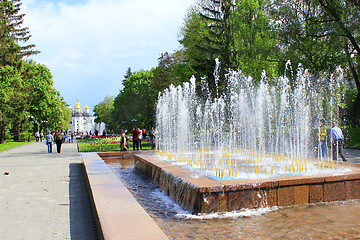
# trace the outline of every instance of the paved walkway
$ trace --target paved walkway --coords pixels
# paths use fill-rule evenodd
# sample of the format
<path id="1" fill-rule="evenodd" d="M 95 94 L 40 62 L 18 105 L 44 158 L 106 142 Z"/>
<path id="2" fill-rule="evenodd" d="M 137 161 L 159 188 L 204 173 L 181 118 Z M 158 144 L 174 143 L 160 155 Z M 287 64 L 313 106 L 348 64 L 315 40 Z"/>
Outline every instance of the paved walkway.
<path id="1" fill-rule="evenodd" d="M 19 239 L 87 239 L 91 240 L 97 238 L 96 228 L 89 201 L 84 180 L 80 154 L 78 153 L 76 144 L 63 143 L 62 153 L 56 153 L 48 154 L 46 146 L 44 143 L 32 143 L 2 152 L 0 152 L 0 239 L 14 240 Z M 9 172 L 9 175 L 5 175 L 4 172 Z"/>
<path id="2" fill-rule="evenodd" d="M 345 158 L 346 158 L 348 162 L 353 163 L 360 163 L 360 149 L 344 149 L 343 152 L 345 154 Z M 339 158 L 340 160 L 342 159 L 340 158 Z"/>

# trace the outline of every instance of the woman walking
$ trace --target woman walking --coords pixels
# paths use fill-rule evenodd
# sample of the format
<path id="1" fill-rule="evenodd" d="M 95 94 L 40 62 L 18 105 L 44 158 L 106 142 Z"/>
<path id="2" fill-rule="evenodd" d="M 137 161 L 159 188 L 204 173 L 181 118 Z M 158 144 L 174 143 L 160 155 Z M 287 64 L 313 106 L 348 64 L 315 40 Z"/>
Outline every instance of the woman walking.
<path id="1" fill-rule="evenodd" d="M 48 153 L 52 153 L 52 151 L 53 137 L 50 131 L 48 129 L 47 131 L 46 140 L 46 144 L 48 148 Z"/>

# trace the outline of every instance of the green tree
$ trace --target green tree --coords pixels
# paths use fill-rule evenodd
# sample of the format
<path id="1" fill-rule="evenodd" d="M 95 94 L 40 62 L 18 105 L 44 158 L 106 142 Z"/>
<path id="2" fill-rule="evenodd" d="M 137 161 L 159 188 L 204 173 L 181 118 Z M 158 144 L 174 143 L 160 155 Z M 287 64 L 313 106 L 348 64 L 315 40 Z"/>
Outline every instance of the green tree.
<path id="1" fill-rule="evenodd" d="M 295 66 L 300 62 L 307 68 L 311 69 L 316 72 L 333 72 L 337 66 L 342 66 L 348 73 L 358 91 L 351 112 L 353 124 L 357 125 L 359 120 L 360 94 L 360 86 L 359 75 L 360 65 L 359 61 L 360 57 L 360 37 L 359 33 L 360 29 L 360 10 L 357 2 L 349 0 L 308 0 L 294 1 L 276 0 L 274 9 L 276 21 L 280 23 L 280 29 L 279 36 L 281 41 L 285 59 L 290 59 Z"/>
<path id="2" fill-rule="evenodd" d="M 21 4 L 19 0 L 14 0 L 6 1 L 0 1 L 0 68 L 1 66 L 0 75 L 1 82 L 0 84 L 2 103 L 0 107 L 1 116 L 0 117 L 0 142 L 4 143 L 6 140 L 5 134 L 7 126 L 12 123 L 13 128 L 18 128 L 26 115 L 26 110 L 29 105 L 27 98 L 30 89 L 25 86 L 23 78 L 20 76 L 22 65 L 22 58 L 39 53 L 38 51 L 33 50 L 35 45 L 19 45 L 27 42 L 30 37 L 28 28 L 23 28 L 22 26 L 24 14 L 19 14 Z"/>
<path id="3" fill-rule="evenodd" d="M 271 24 L 271 20 L 267 14 L 267 10 L 269 7 L 268 1 L 260 0 L 247 0 L 245 1 L 236 1 L 236 6 L 233 12 L 233 19 L 234 51 L 236 55 L 238 66 L 236 70 L 240 70 L 246 74 L 251 76 L 257 80 L 261 79 L 261 75 L 263 71 L 266 71 L 268 77 L 276 76 L 278 73 L 278 67 L 279 59 L 277 55 L 278 50 L 277 45 L 278 44 L 276 32 L 272 30 Z"/>
<path id="4" fill-rule="evenodd" d="M 23 84 L 21 77 L 17 70 L 11 66 L 0 67 L 0 131 L 0 142 L 5 144 L 6 140 L 6 127 L 11 124 L 19 126 L 22 119 L 26 116 L 24 113 L 24 109 L 27 105 L 27 102 L 21 102 L 24 98 L 22 90 Z"/>
<path id="5" fill-rule="evenodd" d="M 51 128 L 55 130 L 55 126 L 54 125 L 57 123 L 60 127 L 61 125 L 62 130 L 66 131 L 70 128 L 69 123 L 71 120 L 72 114 L 70 109 L 68 108 L 66 103 L 62 97 L 58 97 L 56 103 L 56 107 L 53 112 L 54 115 L 55 113 L 55 117 L 54 121 L 52 122 L 50 122 L 50 126 L 54 126 Z M 57 120 L 56 118 L 57 116 L 58 118 Z M 58 110 L 58 114 L 57 112 Z"/>
<path id="6" fill-rule="evenodd" d="M 45 65 L 37 63 L 33 61 L 24 61 L 22 65 L 22 76 L 24 79 L 24 86 L 27 90 L 29 92 L 28 97 L 29 106 L 27 110 L 29 116 L 31 116 L 35 119 L 38 124 L 42 123 L 43 124 L 42 128 L 45 128 L 45 125 L 55 127 L 58 125 L 62 126 L 64 129 L 68 127 L 68 122 L 70 122 L 71 116 L 70 112 L 70 118 L 66 107 L 66 103 L 60 95 L 60 94 L 53 86 L 53 77 L 49 69 Z"/>
<path id="7" fill-rule="evenodd" d="M 19 14 L 21 4 L 19 0 L 5 0 L 0 2 L 0 58 L 1 66 L 19 66 L 20 60 L 24 57 L 31 56 L 40 52 L 32 49 L 36 46 L 34 44 L 24 45 L 20 45 L 21 43 L 25 43 L 29 40 L 31 36 L 28 28 L 22 26 L 24 14 Z"/>
<path id="8" fill-rule="evenodd" d="M 154 124 L 155 117 L 154 114 L 154 106 L 153 95 L 154 93 L 151 88 L 150 85 L 153 78 L 153 70 L 147 71 L 141 70 L 131 74 L 130 76 L 123 81 L 124 88 L 120 92 L 114 99 L 114 107 L 111 114 L 112 121 L 118 125 L 116 126 L 123 129 L 126 128 L 139 127 L 148 128 Z"/>
<path id="9" fill-rule="evenodd" d="M 215 67 L 215 59 L 218 58 L 220 60 L 223 70 L 232 69 L 237 69 L 237 60 L 234 54 L 234 41 L 232 27 L 232 19 L 231 14 L 234 6 L 231 0 L 205 0 L 200 2 L 200 5 L 189 10 L 189 14 L 185 20 L 185 24 L 181 32 L 182 38 L 179 42 L 185 47 L 185 52 L 188 58 L 188 64 L 196 71 L 195 76 L 198 78 L 205 76 L 208 80 L 210 88 L 214 88 L 218 84 L 220 88 L 224 86 L 223 77 L 219 83 L 215 82 L 213 74 Z"/>
<path id="10" fill-rule="evenodd" d="M 61 96 L 60 93 L 53 88 L 53 93 L 48 95 L 47 98 L 47 107 L 46 120 L 45 120 L 41 122 L 43 125 L 43 129 L 56 129 L 60 127 L 64 130 L 68 130 L 69 128 L 69 123 L 71 119 L 72 113 L 71 115 L 71 110 L 67 107 L 68 105 L 67 104 Z"/>
<path id="11" fill-rule="evenodd" d="M 215 64 L 215 57 L 211 53 L 206 51 L 202 46 L 205 45 L 205 41 L 207 21 L 201 18 L 199 14 L 199 9 L 194 7 L 190 9 L 184 21 L 185 21 L 184 25 L 181 30 L 180 34 L 180 38 L 179 42 L 184 46 L 184 52 L 186 56 L 186 64 L 190 67 L 192 71 L 194 76 L 198 79 L 205 76 L 212 79 L 212 74 L 214 70 Z"/>
<path id="12" fill-rule="evenodd" d="M 245 0 L 241 1 L 219 0 L 203 0 L 198 8 L 190 9 L 181 32 L 181 36 L 180 43 L 184 45 L 188 64 L 197 73 L 196 78 L 206 76 L 208 79 L 209 87 L 213 89 L 218 85 L 220 89 L 226 91 L 224 79 L 224 75 L 229 69 L 236 70 L 242 70 L 245 74 L 253 76 L 255 79 L 259 79 L 264 70 L 273 75 L 277 74 L 278 62 L 276 47 L 277 43 L 275 33 L 271 27 L 271 20 L 266 13 L 268 6 L 264 0 Z M 220 60 L 221 65 L 219 82 L 217 84 L 213 75 L 216 57 Z"/>
<path id="13" fill-rule="evenodd" d="M 180 50 L 173 53 L 172 55 L 167 52 L 163 53 L 158 60 L 159 62 L 158 66 L 154 70 L 154 77 L 151 83 L 151 88 L 156 94 L 152 95 L 157 98 L 157 93 L 162 91 L 172 84 L 176 86 L 180 84 L 189 80 L 191 76 L 191 70 L 186 63 L 186 57 L 183 51 Z M 153 99 L 155 101 L 158 99 Z"/>
<path id="14" fill-rule="evenodd" d="M 110 129 L 113 129 L 114 125 L 112 122 L 111 115 L 111 111 L 113 110 L 114 106 L 114 96 L 109 96 L 107 95 L 104 100 L 98 104 L 94 106 L 94 110 L 95 122 L 98 123 L 104 122 Z"/>

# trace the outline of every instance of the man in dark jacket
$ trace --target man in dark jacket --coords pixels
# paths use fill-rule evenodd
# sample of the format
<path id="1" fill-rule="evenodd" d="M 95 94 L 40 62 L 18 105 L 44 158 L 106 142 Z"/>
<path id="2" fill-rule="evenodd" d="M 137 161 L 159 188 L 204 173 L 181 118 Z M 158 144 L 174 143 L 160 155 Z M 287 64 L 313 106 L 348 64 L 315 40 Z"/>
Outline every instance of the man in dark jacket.
<path id="1" fill-rule="evenodd" d="M 57 146 L 57 152 L 60 153 L 61 151 L 61 146 L 64 140 L 64 137 L 60 130 L 57 130 L 54 137 L 55 142 Z"/>

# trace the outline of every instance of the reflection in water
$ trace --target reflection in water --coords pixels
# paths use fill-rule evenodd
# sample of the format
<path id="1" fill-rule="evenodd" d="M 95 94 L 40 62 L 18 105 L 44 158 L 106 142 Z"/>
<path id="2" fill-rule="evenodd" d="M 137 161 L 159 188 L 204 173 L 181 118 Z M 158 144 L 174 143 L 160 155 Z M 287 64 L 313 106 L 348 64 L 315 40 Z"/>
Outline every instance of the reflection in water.
<path id="1" fill-rule="evenodd" d="M 111 167 L 136 199 L 161 228 L 170 239 L 277 239 L 281 238 L 290 239 L 360 239 L 360 200 L 329 203 L 313 204 L 280 208 L 253 210 L 247 210 L 240 212 L 232 213 L 200 215 L 194 216 L 184 211 L 166 196 L 160 192 L 159 188 L 146 177 L 138 174 L 134 170 L 133 160 L 123 159 L 118 160 L 106 160 L 107 164 Z"/>

